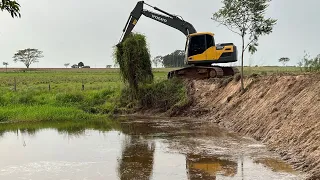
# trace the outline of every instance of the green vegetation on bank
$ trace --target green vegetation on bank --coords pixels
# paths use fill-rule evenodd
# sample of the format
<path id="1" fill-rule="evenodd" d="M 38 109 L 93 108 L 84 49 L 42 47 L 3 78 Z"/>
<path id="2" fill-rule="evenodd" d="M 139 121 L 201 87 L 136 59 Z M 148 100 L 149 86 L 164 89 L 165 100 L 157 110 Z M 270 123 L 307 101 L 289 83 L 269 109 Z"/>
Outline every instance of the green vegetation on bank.
<path id="1" fill-rule="evenodd" d="M 154 82 L 140 86 L 140 91 L 138 100 L 133 101 L 128 99 L 126 87 L 121 80 L 119 69 L 57 69 L 37 70 L 31 69 L 27 71 L 18 71 L 14 72 L 9 68 L 7 73 L 0 70 L 0 122 L 35 121 L 55 121 L 105 119 L 114 113 L 129 112 L 133 112 L 139 110 L 155 109 L 161 112 L 170 111 L 182 106 L 188 104 L 187 92 L 182 81 L 177 79 L 167 80 L 167 72 L 173 70 L 168 68 L 153 68 Z M 245 74 L 249 75 L 254 73 L 264 75 L 278 73 L 285 73 L 298 74 L 304 72 L 298 67 L 273 67 L 245 67 Z M 14 91 L 14 77 L 16 80 L 16 91 Z M 82 90 L 82 82 L 84 85 L 84 90 Z"/>
<path id="2" fill-rule="evenodd" d="M 0 122 L 35 121 L 87 120 L 96 119 L 106 119 L 108 116 L 123 110 L 129 108 L 128 104 L 133 104 L 129 101 L 125 102 L 124 97 L 125 86 L 121 81 L 120 75 L 118 70 L 110 69 L 97 70 L 91 69 L 87 70 L 84 69 L 75 71 L 61 70 L 33 71 L 7 72 L 0 72 Z M 167 70 L 154 70 L 154 83 L 161 83 L 167 76 Z M 14 78 L 16 81 L 16 91 L 14 91 Z M 82 83 L 84 86 L 84 91 L 82 88 Z"/>
<path id="3" fill-rule="evenodd" d="M 120 100 L 118 106 L 125 111 L 133 112 L 141 110 L 150 110 L 150 109 L 154 111 L 161 112 L 175 113 L 175 109 L 181 108 L 187 105 L 189 101 L 187 89 L 184 84 L 182 80 L 178 79 L 172 79 L 170 80 L 165 80 L 158 82 L 143 85 L 139 87 L 139 92 L 137 98 L 133 100 L 130 97 L 130 91 L 128 88 L 124 88 L 121 93 Z"/>
<path id="4" fill-rule="evenodd" d="M 113 110 L 115 100 L 119 94 L 121 88 L 121 84 L 117 73 L 105 71 L 93 72 L 84 72 L 46 71 L 29 71 L 25 72 L 18 72 L 0 73 L 0 121 L 30 121 L 53 120 L 81 120 L 105 118 L 107 114 Z M 14 79 L 16 79 L 16 91 L 14 91 Z M 82 82 L 84 85 L 84 90 L 82 90 Z"/>

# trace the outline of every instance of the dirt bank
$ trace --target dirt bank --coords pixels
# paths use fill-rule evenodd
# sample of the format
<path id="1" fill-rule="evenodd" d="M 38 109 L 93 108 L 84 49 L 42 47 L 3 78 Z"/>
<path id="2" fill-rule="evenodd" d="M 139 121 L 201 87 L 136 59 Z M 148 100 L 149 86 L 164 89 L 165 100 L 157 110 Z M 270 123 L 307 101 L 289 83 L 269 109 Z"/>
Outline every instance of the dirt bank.
<path id="1" fill-rule="evenodd" d="M 239 92 L 240 82 L 232 79 L 226 80 L 214 80 L 189 81 L 189 85 L 191 97 L 193 100 L 192 106 L 178 114 L 184 116 L 191 116 L 205 118 L 222 126 L 240 133 L 251 136 L 267 144 L 270 149 L 277 152 L 282 155 L 283 159 L 292 164 L 296 169 L 304 171 L 310 174 L 309 179 L 320 179 L 320 75 L 306 75 L 292 76 L 288 75 L 285 76 L 251 77 L 245 80 L 246 87 L 248 87 L 244 94 Z"/>

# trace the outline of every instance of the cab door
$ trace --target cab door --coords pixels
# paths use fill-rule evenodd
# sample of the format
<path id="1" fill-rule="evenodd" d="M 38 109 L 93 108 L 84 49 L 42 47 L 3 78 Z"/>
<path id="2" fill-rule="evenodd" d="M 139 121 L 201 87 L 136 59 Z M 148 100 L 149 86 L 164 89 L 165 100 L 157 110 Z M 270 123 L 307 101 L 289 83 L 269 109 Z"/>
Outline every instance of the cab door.
<path id="1" fill-rule="evenodd" d="M 189 40 L 188 44 L 189 42 L 188 48 L 189 46 L 188 53 L 188 61 L 196 62 L 197 61 L 203 61 L 207 59 L 206 49 L 206 38 L 205 34 L 200 34 L 198 35 L 194 35 L 190 36 Z"/>
<path id="2" fill-rule="evenodd" d="M 213 36 L 209 34 L 204 35 L 206 36 L 206 49 L 207 47 L 206 51 L 207 59 L 205 60 L 214 60 L 218 59 L 216 50 L 215 45 L 214 36 Z"/>

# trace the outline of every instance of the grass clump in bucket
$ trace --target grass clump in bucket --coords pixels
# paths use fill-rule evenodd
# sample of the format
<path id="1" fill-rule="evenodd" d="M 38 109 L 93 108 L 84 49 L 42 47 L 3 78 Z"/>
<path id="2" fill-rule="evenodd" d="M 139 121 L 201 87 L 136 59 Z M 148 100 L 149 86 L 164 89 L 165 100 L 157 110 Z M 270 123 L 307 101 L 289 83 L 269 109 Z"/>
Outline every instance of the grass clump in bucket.
<path id="1" fill-rule="evenodd" d="M 146 38 L 144 35 L 137 33 L 131 33 L 124 41 L 116 46 L 114 54 L 116 63 L 120 65 L 120 71 L 122 79 L 129 87 L 132 101 L 133 100 L 137 99 L 139 92 L 139 86 L 144 84 L 153 82 L 153 75 L 152 70 L 149 50 L 147 46 Z"/>

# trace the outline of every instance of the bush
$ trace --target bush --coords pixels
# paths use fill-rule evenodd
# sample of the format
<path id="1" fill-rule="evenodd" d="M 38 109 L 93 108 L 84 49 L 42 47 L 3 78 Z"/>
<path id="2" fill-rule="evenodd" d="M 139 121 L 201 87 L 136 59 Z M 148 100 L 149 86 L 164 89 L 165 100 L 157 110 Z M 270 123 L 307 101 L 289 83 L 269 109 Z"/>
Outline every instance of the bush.
<path id="1" fill-rule="evenodd" d="M 320 71 L 320 54 L 318 55 L 314 58 L 310 58 L 310 55 L 309 54 L 305 52 L 305 54 L 303 58 L 298 64 L 302 71 L 302 67 L 303 67 L 305 71 L 310 72 L 316 71 Z"/>
<path id="2" fill-rule="evenodd" d="M 130 98 L 130 91 L 126 87 L 122 92 L 120 98 L 120 102 L 119 106 L 124 107 L 128 109 L 136 108 L 147 109 L 151 109 L 158 110 L 162 112 L 165 112 L 172 108 L 176 106 L 182 106 L 188 103 L 188 99 L 187 90 L 183 82 L 179 79 L 171 79 L 155 83 L 143 85 L 144 86 L 139 86 L 139 92 L 137 100 L 133 101 Z"/>

